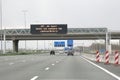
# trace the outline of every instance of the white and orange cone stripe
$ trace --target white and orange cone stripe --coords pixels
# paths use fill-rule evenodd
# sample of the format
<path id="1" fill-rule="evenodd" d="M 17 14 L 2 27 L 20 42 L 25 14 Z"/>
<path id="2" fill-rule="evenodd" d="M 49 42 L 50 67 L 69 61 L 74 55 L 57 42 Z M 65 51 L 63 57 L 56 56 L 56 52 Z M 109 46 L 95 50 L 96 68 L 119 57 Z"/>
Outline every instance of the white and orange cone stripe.
<path id="1" fill-rule="evenodd" d="M 119 64 L 119 55 L 118 51 L 115 51 L 115 64 Z"/>
<path id="2" fill-rule="evenodd" d="M 100 55 L 98 50 L 96 53 L 96 62 L 100 62 L 100 57 L 99 59 Z"/>
<path id="3" fill-rule="evenodd" d="M 105 60 L 105 64 L 109 64 L 109 53 L 110 52 L 106 51 Z"/>

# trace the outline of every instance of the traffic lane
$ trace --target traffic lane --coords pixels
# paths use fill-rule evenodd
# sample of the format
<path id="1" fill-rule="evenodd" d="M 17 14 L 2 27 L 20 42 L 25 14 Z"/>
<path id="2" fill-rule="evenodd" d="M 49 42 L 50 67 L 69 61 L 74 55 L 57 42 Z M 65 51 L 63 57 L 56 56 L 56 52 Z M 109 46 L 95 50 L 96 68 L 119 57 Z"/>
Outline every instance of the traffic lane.
<path id="1" fill-rule="evenodd" d="M 28 61 L 39 60 L 39 56 L 46 56 L 47 57 L 48 56 L 49 58 L 48 54 L 44 53 L 46 54 L 41 54 L 27 55 L 22 55 L 8 56 L 0 56 L 0 67 L 2 67 L 6 66 L 7 67 L 9 65 L 18 64 L 19 63 L 23 63 Z"/>
<path id="2" fill-rule="evenodd" d="M 66 56 L 66 58 L 65 59 L 61 61 L 57 64 L 49 68 L 49 70 L 45 71 L 41 72 L 43 73 L 38 73 L 40 74 L 35 76 L 39 76 L 38 79 L 35 80 L 118 80 L 116 79 L 105 72 L 101 70 L 93 65 L 82 59 L 81 57 L 77 56 Z"/>
<path id="3" fill-rule="evenodd" d="M 39 60 L 39 56 L 42 56 L 40 57 L 45 56 L 47 57 L 48 56 L 49 58 L 50 54 L 48 53 L 42 53 L 44 54 L 39 54 L 35 55 L 37 54 L 33 55 L 23 55 L 9 56 L 1 56 L 0 59 L 0 67 L 3 68 L 8 67 L 10 65 L 14 65 L 23 63 L 28 61 Z M 57 52 L 56 55 L 51 55 L 54 56 L 65 56 L 63 55 L 59 55 Z"/>
<path id="4" fill-rule="evenodd" d="M 50 61 L 49 59 L 47 60 L 37 64 L 37 63 L 29 65 L 23 65 L 18 67 L 14 67 L 11 69 L 10 67 L 9 71 L 8 69 L 6 73 L 6 70 L 4 73 L 3 71 L 1 75 L 0 73 L 1 77 L 0 78 L 3 80 L 22 80 L 20 79 L 24 80 L 28 80 L 28 78 L 29 78 L 35 74 L 40 71 L 40 70 L 48 65 L 50 65 L 48 64 L 52 61 L 53 62 L 54 61 L 55 62 L 57 58 L 56 59 L 53 57 L 51 57 Z M 29 76 L 30 74 L 31 76 Z M 29 77 L 26 77 L 27 76 Z"/>
<path id="5" fill-rule="evenodd" d="M 17 56 L 14 57 L 10 58 L 8 58 L 8 57 L 0 61 L 0 67 L 4 67 L 5 66 L 14 64 L 24 62 L 28 61 L 24 58 L 23 57 L 21 58 Z"/>
<path id="6" fill-rule="evenodd" d="M 14 80 L 14 78 L 18 78 L 13 76 L 17 76 L 18 74 L 20 75 L 18 77 L 21 75 L 24 77 L 25 75 L 23 75 L 24 73 L 28 72 L 26 71 L 27 69 L 31 68 L 31 70 L 29 71 L 34 70 L 34 68 L 32 69 L 33 64 L 34 66 L 37 66 L 37 64 L 49 61 L 49 59 L 52 59 L 48 57 L 39 57 L 39 60 L 36 61 L 36 60 L 35 61 L 29 61 L 25 63 L 21 63 L 20 65 L 18 62 L 17 64 L 14 64 L 10 66 L 5 66 L 0 68 L 0 78 L 3 78 L 3 80 L 8 80 L 8 79 L 11 79 L 12 80 L 13 79 Z M 29 57 L 26 57 L 26 58 L 29 58 Z M 35 58 L 35 57 L 34 58 Z M 42 67 L 42 66 L 41 66 Z M 40 68 L 39 69 L 40 69 Z M 5 78 L 5 79 L 4 79 Z"/>
<path id="7" fill-rule="evenodd" d="M 34 76 L 36 74 L 40 72 L 46 68 L 47 66 L 53 64 L 51 63 L 55 63 L 55 62 L 60 60 L 64 58 L 59 56 L 60 57 L 50 56 L 49 57 L 49 58 L 48 58 L 41 60 L 41 58 L 44 57 L 42 58 L 48 57 L 48 56 L 43 56 L 45 57 L 42 56 L 42 57 L 40 55 L 40 59 L 38 61 L 34 60 L 36 61 L 30 61 L 26 63 L 14 65 L 12 66 L 7 67 L 9 68 L 4 68 L 4 70 L 0 71 L 0 79 L 3 80 L 30 80 L 30 78 Z"/>
<path id="8" fill-rule="evenodd" d="M 21 60 L 26 59 L 26 57 L 29 57 L 31 59 L 32 56 L 33 58 L 33 55 L 16 55 L 12 56 L 0 56 L 0 63 L 9 62 Z M 35 54 L 34 56 L 36 56 Z M 38 56 L 38 55 L 37 54 L 37 56 Z"/>
<path id="9" fill-rule="evenodd" d="M 0 56 L 0 62 L 4 62 L 8 61 L 17 60 L 19 58 L 15 56 Z"/>
<path id="10" fill-rule="evenodd" d="M 16 55 L 18 56 L 12 56 L 6 57 L 7 59 L 7 61 L 4 61 L 0 62 L 0 71 L 2 69 L 3 71 L 5 67 L 6 68 L 12 65 L 16 65 L 21 64 L 27 62 L 31 61 L 29 62 L 31 62 L 35 60 L 38 61 L 41 59 L 41 60 L 47 58 L 49 58 L 49 56 L 47 56 L 43 58 L 39 55 L 27 55 L 23 56 L 19 55 L 20 56 Z"/>
<path id="11" fill-rule="evenodd" d="M 25 58 L 26 57 L 41 56 L 49 56 L 49 53 L 44 53 L 38 54 L 40 53 L 36 54 L 32 53 L 34 54 L 28 55 L 17 55 L 11 56 L 13 55 L 9 56 L 0 56 L 0 62 L 12 61 Z"/>

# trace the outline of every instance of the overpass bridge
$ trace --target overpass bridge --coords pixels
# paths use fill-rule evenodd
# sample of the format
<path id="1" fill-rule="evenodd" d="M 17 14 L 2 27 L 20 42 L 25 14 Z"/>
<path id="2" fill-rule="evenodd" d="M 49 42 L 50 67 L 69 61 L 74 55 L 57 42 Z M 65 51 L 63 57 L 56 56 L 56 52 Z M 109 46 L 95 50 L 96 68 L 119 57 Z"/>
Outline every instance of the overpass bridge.
<path id="1" fill-rule="evenodd" d="M 1 29 L 0 34 L 2 37 L 0 37 L 1 40 L 5 37 L 6 40 L 12 40 L 13 42 L 13 51 L 18 52 L 18 44 L 19 40 L 66 40 L 70 39 L 77 40 L 89 40 L 102 39 L 106 40 L 106 33 L 107 31 L 108 33 L 107 37 L 108 36 L 110 36 L 111 39 L 120 39 L 120 32 L 108 32 L 107 29 L 108 28 L 68 28 L 67 34 L 32 34 L 30 33 L 30 29 L 8 29 L 2 30 Z M 108 37 L 108 45 L 110 40 Z"/>
<path id="2" fill-rule="evenodd" d="M 100 39 L 104 39 L 106 38 L 106 34 L 107 28 L 68 28 L 68 30 L 67 34 L 37 34 L 35 35 L 30 33 L 30 29 L 8 29 L 1 31 L 0 30 L 0 34 L 4 35 L 5 32 L 6 35 L 6 40 L 65 40 L 69 39 L 80 40 L 87 40 Z M 111 35 L 111 39 L 120 39 L 120 32 L 109 32 L 107 33 Z M 0 38 L 1 40 L 1 36 Z"/>

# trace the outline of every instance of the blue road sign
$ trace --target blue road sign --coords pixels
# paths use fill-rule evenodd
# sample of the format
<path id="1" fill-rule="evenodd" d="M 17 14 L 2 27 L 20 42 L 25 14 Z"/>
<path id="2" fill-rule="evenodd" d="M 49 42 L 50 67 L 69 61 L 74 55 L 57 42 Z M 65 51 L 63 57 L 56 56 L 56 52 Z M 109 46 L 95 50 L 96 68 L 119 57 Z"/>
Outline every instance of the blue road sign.
<path id="1" fill-rule="evenodd" d="M 65 46 L 65 42 L 61 42 L 60 46 L 61 45 L 63 48 Z"/>
<path id="2" fill-rule="evenodd" d="M 104 53 L 106 50 L 105 49 L 101 49 L 100 51 L 99 49 L 100 53 Z"/>
<path id="3" fill-rule="evenodd" d="M 73 45 L 73 40 L 67 40 L 67 46 L 72 47 Z"/>
<path id="4" fill-rule="evenodd" d="M 54 42 L 54 46 L 55 48 L 58 44 L 58 42 Z"/>
<path id="5" fill-rule="evenodd" d="M 62 42 L 54 42 L 54 47 L 65 47 L 65 42 L 61 41 Z"/>

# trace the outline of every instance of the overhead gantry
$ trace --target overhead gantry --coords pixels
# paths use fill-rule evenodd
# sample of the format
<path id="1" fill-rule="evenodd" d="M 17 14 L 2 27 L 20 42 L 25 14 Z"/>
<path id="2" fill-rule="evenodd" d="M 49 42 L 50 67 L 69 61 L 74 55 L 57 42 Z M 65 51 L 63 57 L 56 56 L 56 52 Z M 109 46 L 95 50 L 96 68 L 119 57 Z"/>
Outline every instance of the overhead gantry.
<path id="1" fill-rule="evenodd" d="M 106 42 L 106 48 L 108 51 L 110 43 L 110 39 L 120 39 L 120 32 L 110 32 L 106 29 L 108 28 L 68 28 L 67 33 L 68 34 L 32 34 L 30 33 L 30 29 L 7 29 L 0 31 L 0 32 L 2 36 L 2 37 L 0 37 L 1 40 L 4 40 L 4 37 L 3 36 L 5 35 L 5 40 L 12 40 L 13 42 L 13 50 L 14 52 L 18 52 L 18 46 L 19 40 L 66 40 L 70 39 L 77 40 L 89 40 L 104 39 Z"/>

